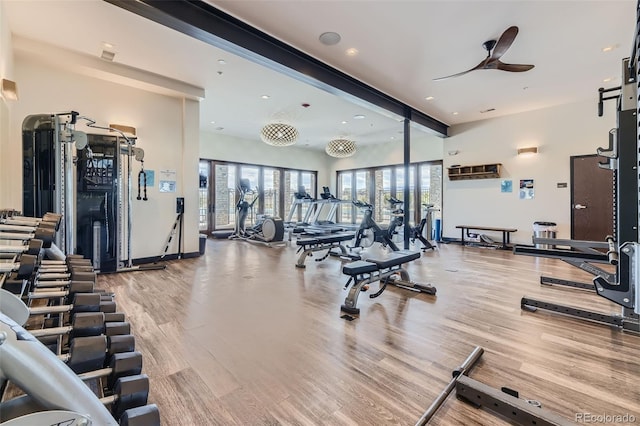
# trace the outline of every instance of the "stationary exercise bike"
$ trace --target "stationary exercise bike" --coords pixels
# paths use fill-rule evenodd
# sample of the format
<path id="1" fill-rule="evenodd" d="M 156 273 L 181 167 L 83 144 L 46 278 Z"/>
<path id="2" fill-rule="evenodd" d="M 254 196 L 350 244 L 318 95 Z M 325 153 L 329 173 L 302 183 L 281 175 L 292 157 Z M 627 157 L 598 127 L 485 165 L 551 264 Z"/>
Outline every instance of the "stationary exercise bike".
<path id="1" fill-rule="evenodd" d="M 353 204 L 363 211 L 364 216 L 362 220 L 359 228 L 356 233 L 355 243 L 354 246 L 366 248 L 371 246 L 375 242 L 379 242 L 385 247 L 389 247 L 394 251 L 400 250 L 392 240 L 392 235 L 389 231 L 389 227 L 383 228 L 378 225 L 373 218 L 373 206 L 370 204 L 356 199 Z"/>
<path id="2" fill-rule="evenodd" d="M 426 204 L 424 203 L 421 205 L 425 207 L 425 215 L 421 220 L 418 226 L 414 227 L 409 224 L 406 228 L 410 234 L 410 240 L 413 244 L 417 238 L 423 245 L 422 250 L 434 249 L 435 247 L 423 234 L 425 226 L 429 225 L 426 230 L 430 232 L 430 227 L 432 219 L 432 212 L 438 210 L 433 208 L 434 204 Z M 392 236 L 399 233 L 400 228 L 404 227 L 404 208 L 397 207 L 405 202 L 392 197 L 387 201 L 393 206 L 392 219 L 387 232 Z"/>
<path id="3" fill-rule="evenodd" d="M 241 179 L 239 187 L 240 196 L 236 206 L 236 226 L 234 232 L 229 238 L 232 239 L 241 239 L 265 243 L 276 242 L 281 242 L 284 238 L 284 223 L 281 219 L 271 217 L 264 215 L 258 215 L 256 223 L 252 227 L 246 228 L 246 219 L 258 198 L 256 196 L 251 203 L 245 200 L 246 195 L 251 194 L 256 194 L 258 190 L 251 190 L 249 179 Z"/>

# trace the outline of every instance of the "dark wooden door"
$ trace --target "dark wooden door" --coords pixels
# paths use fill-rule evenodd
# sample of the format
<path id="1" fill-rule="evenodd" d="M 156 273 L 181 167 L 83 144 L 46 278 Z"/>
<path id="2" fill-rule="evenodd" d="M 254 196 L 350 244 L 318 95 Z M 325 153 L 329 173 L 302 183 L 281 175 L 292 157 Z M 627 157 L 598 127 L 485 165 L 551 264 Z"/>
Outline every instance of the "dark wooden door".
<path id="1" fill-rule="evenodd" d="M 571 207 L 572 211 L 571 224 L 571 238 L 575 240 L 604 241 L 607 235 L 614 235 L 614 180 L 613 171 L 599 168 L 597 163 L 603 159 L 595 154 L 586 156 L 571 156 Z"/>

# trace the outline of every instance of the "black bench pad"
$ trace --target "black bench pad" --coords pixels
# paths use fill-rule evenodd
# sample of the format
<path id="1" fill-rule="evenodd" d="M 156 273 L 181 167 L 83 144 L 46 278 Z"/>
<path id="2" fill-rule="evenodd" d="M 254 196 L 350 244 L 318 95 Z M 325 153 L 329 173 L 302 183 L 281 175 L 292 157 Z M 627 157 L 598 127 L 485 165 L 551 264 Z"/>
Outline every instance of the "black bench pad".
<path id="1" fill-rule="evenodd" d="M 420 258 L 420 252 L 415 252 L 404 250 L 393 252 L 381 258 L 367 258 L 366 261 L 371 262 L 377 265 L 378 269 L 385 269 L 406 263 L 416 259 Z"/>
<path id="2" fill-rule="evenodd" d="M 343 274 L 354 276 L 365 273 L 368 273 L 376 271 L 380 268 L 374 263 L 360 260 L 348 264 L 344 266 L 342 270 Z"/>
<path id="3" fill-rule="evenodd" d="M 299 246 L 304 246 L 318 244 L 327 244 L 339 242 L 348 241 L 354 238 L 354 234 L 335 234 L 337 235 L 321 236 L 312 238 L 298 239 L 296 243 Z"/>

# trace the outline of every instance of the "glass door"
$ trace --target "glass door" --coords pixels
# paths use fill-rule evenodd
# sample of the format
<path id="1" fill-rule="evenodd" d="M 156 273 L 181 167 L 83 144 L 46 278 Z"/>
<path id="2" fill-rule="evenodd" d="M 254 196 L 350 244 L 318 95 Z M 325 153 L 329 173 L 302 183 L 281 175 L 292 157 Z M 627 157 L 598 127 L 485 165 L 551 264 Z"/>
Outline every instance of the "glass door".
<path id="1" fill-rule="evenodd" d="M 298 192 L 299 187 L 298 180 L 299 175 L 297 171 L 292 171 L 286 170 L 284 173 L 284 187 L 285 191 L 284 198 L 284 211 L 287 212 L 286 221 L 296 223 L 301 221 L 299 205 L 294 202 L 295 198 L 294 194 Z"/>
<path id="2" fill-rule="evenodd" d="M 256 223 L 257 217 L 262 211 L 262 203 L 260 201 L 260 168 L 253 166 L 240 166 L 240 172 L 239 179 L 247 179 L 249 182 L 249 190 L 244 197 L 244 201 L 248 202 L 250 207 L 245 223 L 245 227 L 251 227 Z M 237 196 L 241 196 L 239 192 Z"/>
<path id="3" fill-rule="evenodd" d="M 370 203 L 369 188 L 369 179 L 370 173 L 367 169 L 363 171 L 355 171 L 355 198 L 366 203 Z M 361 209 L 356 209 L 355 214 L 355 220 L 357 224 L 362 221 L 364 214 Z"/>
<path id="4" fill-rule="evenodd" d="M 338 174 L 338 197 L 342 200 L 346 200 L 353 201 L 353 189 L 352 180 L 353 172 L 347 172 Z M 339 211 L 339 218 L 338 222 L 345 223 L 356 223 L 351 219 L 354 218 L 353 210 L 355 206 L 347 204 L 341 204 Z"/>
<path id="5" fill-rule="evenodd" d="M 198 207 L 199 215 L 199 231 L 208 233 L 212 231 L 211 220 L 210 214 L 212 207 L 210 200 L 211 199 L 210 194 L 211 187 L 210 182 L 211 178 L 210 174 L 211 170 L 209 161 L 199 161 L 199 203 Z"/>
<path id="6" fill-rule="evenodd" d="M 263 195 L 263 214 L 273 217 L 281 217 L 280 208 L 280 170 L 269 168 L 263 168 L 263 176 L 261 188 Z"/>
<path id="7" fill-rule="evenodd" d="M 213 226 L 215 230 L 223 230 L 234 229 L 236 217 L 236 205 L 237 201 L 236 194 L 236 186 L 237 166 L 230 164 L 218 163 L 214 163 L 214 174 L 213 178 L 214 184 L 214 205 L 213 209 L 214 215 L 214 221 Z"/>
<path id="8" fill-rule="evenodd" d="M 306 191 L 311 197 L 312 199 L 316 199 L 316 189 L 315 174 L 310 172 L 300 172 L 299 175 L 300 178 L 299 185 L 305 187 Z M 301 206 L 301 216 L 303 221 L 310 220 L 310 217 L 313 212 L 308 209 L 317 208 L 319 207 L 314 203 L 303 203 Z"/>
<path id="9" fill-rule="evenodd" d="M 387 201 L 391 196 L 392 181 L 391 169 L 387 168 L 385 169 L 380 169 L 376 170 L 374 176 L 375 182 L 374 205 L 374 220 L 378 223 L 389 223 L 390 219 L 390 210 Z"/>

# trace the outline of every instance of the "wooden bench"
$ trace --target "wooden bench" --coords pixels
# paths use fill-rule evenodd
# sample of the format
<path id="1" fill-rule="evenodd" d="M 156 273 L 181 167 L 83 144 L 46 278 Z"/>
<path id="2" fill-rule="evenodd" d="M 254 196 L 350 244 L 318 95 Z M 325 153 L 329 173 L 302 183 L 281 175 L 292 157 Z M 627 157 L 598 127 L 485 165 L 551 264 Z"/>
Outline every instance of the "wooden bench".
<path id="1" fill-rule="evenodd" d="M 502 246 L 499 248 L 508 250 L 512 248 L 508 245 L 510 244 L 510 234 L 513 232 L 517 232 L 517 229 L 513 228 L 490 227 L 482 226 L 460 225 L 455 227 L 461 229 L 461 243 L 464 247 L 465 243 L 465 232 L 469 237 L 469 230 L 480 230 L 498 232 L 502 232 Z"/>

